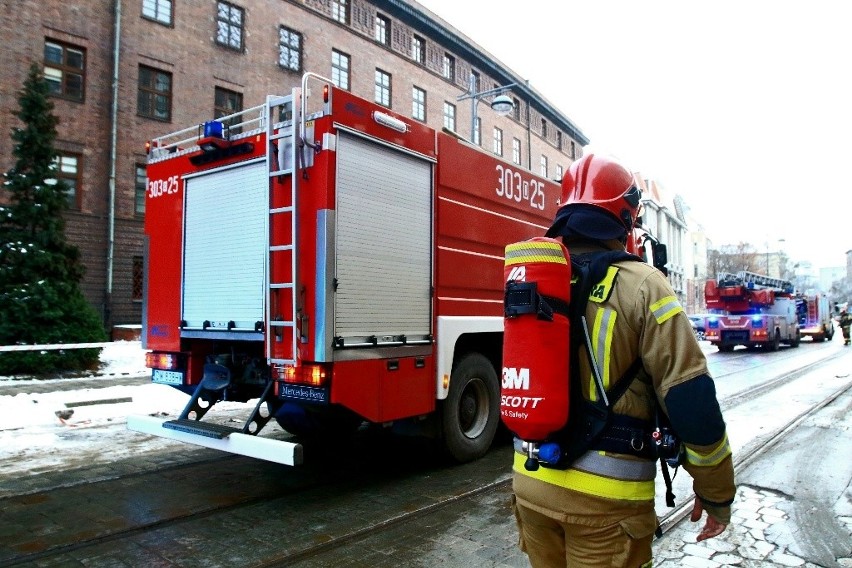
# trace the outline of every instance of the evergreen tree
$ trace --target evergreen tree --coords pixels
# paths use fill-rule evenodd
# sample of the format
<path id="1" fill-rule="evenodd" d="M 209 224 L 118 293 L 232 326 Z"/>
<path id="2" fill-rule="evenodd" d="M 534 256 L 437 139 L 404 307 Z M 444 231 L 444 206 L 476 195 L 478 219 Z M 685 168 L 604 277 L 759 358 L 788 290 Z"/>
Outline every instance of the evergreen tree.
<path id="1" fill-rule="evenodd" d="M 63 212 L 67 206 L 67 185 L 57 178 L 55 141 L 58 119 L 53 113 L 53 105 L 48 96 L 48 87 L 37 64 L 33 63 L 19 96 L 19 110 L 14 112 L 23 126 L 12 130 L 16 163 L 6 174 L 2 190 L 7 207 L 0 206 L 0 345 L 96 342 L 104 341 L 106 337 L 99 315 L 85 300 L 79 286 L 84 270 L 79 260 L 79 250 L 65 241 Z M 45 372 L 94 368 L 98 361 L 100 349 L 70 349 L 64 350 L 0 352 L 0 374 Z"/>

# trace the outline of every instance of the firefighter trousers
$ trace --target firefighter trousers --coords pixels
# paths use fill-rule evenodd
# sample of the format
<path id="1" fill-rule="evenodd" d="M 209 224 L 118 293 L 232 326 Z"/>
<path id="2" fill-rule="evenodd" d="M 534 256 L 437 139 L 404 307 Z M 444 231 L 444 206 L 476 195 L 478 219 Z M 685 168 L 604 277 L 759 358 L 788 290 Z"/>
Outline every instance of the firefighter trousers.
<path id="1" fill-rule="evenodd" d="M 609 526 L 597 527 L 561 522 L 514 502 L 513 506 L 519 530 L 519 547 L 526 553 L 533 568 L 650 568 L 652 564 L 652 547 L 653 533 L 633 538 L 624 523 L 616 523 Z"/>

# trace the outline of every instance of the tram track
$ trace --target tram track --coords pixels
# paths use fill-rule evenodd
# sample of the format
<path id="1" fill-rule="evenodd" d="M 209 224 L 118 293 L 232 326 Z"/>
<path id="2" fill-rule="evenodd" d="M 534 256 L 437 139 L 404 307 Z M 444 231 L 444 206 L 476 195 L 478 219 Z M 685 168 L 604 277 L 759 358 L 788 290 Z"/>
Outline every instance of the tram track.
<path id="1" fill-rule="evenodd" d="M 749 467 L 752 463 L 765 454 L 781 441 L 795 428 L 823 408 L 836 400 L 845 393 L 852 390 L 852 382 L 849 382 L 826 398 L 812 405 L 806 410 L 798 414 L 783 427 L 774 431 L 768 438 L 734 455 L 734 470 L 739 472 Z M 660 523 L 663 534 L 690 514 L 693 504 L 692 500 L 687 500 L 660 517 Z M 763 392 L 763 388 L 755 388 L 754 392 Z"/>
<path id="2" fill-rule="evenodd" d="M 442 508 L 452 505 L 457 505 L 459 501 L 475 499 L 483 494 L 509 490 L 511 483 L 511 473 L 507 477 L 459 496 L 375 525 L 359 529 L 343 536 L 338 540 L 331 541 L 286 557 L 276 558 L 258 565 L 258 568 L 275 568 L 300 565 L 336 547 L 341 547 L 354 540 L 373 537 L 392 526 L 406 523 L 425 515 L 433 514 Z M 736 455 L 734 461 L 735 470 L 740 472 L 772 448 L 794 428 L 852 388 L 852 382 L 849 382 L 829 396 L 800 413 L 784 426 L 759 443 Z M 725 406 L 732 407 L 748 402 L 782 383 L 788 382 L 804 375 L 829 362 L 826 360 L 817 365 L 811 364 L 791 371 L 748 389 L 726 401 Z M 663 534 L 690 514 L 693 503 L 692 499 L 688 499 L 659 517 Z"/>
<path id="3" fill-rule="evenodd" d="M 76 556 L 89 550 L 121 546 L 126 542 L 142 540 L 154 533 L 172 534 L 194 526 L 224 523 L 227 518 L 271 511 L 295 511 L 294 517 L 306 525 L 297 529 L 290 544 L 253 560 L 249 565 L 262 567 L 310 565 L 311 560 L 365 539 L 377 538 L 384 533 L 488 496 L 510 492 L 511 474 L 506 466 L 511 448 L 500 448 L 476 464 L 448 467 L 429 465 L 432 458 L 415 449 L 408 452 L 382 438 L 361 442 L 380 446 L 367 451 L 349 467 L 331 455 L 322 457 L 317 467 L 289 468 L 230 455 L 189 464 L 182 464 L 152 472 L 136 472 L 113 479 L 96 481 L 88 486 L 52 489 L 48 492 L 0 498 L 7 520 L 14 522 L 9 513 L 27 514 L 27 500 L 31 503 L 62 499 L 61 491 L 78 491 L 82 494 L 114 493 L 116 499 L 143 502 L 158 493 L 141 490 L 146 486 L 169 487 L 182 496 L 180 506 L 168 514 L 168 508 L 159 508 L 159 516 L 141 516 L 138 522 L 96 534 L 84 526 L 79 532 L 88 536 L 71 541 L 46 543 L 41 549 L 17 550 L 5 558 L 0 552 L 0 567 L 39 563 L 45 560 Z M 752 448 L 735 454 L 735 468 L 745 468 L 774 445 L 790 430 L 850 389 L 848 381 L 842 388 L 795 416 L 784 426 Z M 721 401 L 724 409 L 736 408 L 829 363 L 825 360 L 807 364 L 744 389 Z M 388 491 L 399 496 L 399 501 L 378 506 L 372 515 L 348 519 L 347 502 L 380 500 Z M 684 518 L 691 510 L 691 500 L 661 516 L 664 532 Z M 442 483 L 426 499 L 416 495 L 421 484 L 439 476 L 453 477 L 458 472 L 461 481 Z M 211 486 L 219 483 L 218 476 L 226 482 L 221 491 L 193 497 L 193 479 L 203 480 Z M 405 468 L 397 464 L 382 469 L 380 462 L 388 452 L 395 455 L 398 462 L 414 461 Z M 331 520 L 316 512 L 324 507 L 340 511 L 341 518 Z M 319 534 L 308 528 L 323 522 L 330 526 Z M 346 454 L 350 457 L 364 450 L 356 448 Z M 231 486 L 242 488 L 238 493 L 229 493 Z M 326 472 L 338 468 L 332 476 Z"/>

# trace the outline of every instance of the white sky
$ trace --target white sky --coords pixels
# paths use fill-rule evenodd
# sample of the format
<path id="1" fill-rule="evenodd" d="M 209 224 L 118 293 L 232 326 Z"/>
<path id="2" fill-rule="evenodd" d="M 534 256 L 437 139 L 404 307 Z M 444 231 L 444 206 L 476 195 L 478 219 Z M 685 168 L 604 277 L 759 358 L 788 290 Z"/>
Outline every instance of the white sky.
<path id="1" fill-rule="evenodd" d="M 810 261 L 815 268 L 846 265 L 845 251 L 852 249 L 850 180 L 852 169 L 852 6 L 845 1 L 719 0 L 712 2 L 600 0 L 418 0 L 522 77 L 567 115 L 591 141 L 588 150 L 615 155 L 633 170 L 660 183 L 669 195 L 681 194 L 716 247 L 746 241 L 759 251 L 783 249 L 794 261 Z"/>

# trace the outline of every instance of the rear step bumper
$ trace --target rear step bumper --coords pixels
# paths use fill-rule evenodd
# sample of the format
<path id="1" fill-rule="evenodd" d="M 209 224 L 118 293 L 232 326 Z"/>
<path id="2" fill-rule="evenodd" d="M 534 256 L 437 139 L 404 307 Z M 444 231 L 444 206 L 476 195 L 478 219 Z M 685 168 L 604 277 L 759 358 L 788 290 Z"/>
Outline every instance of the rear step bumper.
<path id="1" fill-rule="evenodd" d="M 235 432 L 228 433 L 220 437 L 212 437 L 204 434 L 193 433 L 164 426 L 164 423 L 174 421 L 148 416 L 127 416 L 127 428 L 139 432 L 202 446 L 227 452 L 287 465 L 301 465 L 303 461 L 303 449 L 301 444 Z"/>

